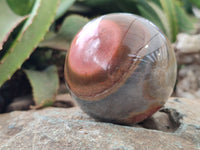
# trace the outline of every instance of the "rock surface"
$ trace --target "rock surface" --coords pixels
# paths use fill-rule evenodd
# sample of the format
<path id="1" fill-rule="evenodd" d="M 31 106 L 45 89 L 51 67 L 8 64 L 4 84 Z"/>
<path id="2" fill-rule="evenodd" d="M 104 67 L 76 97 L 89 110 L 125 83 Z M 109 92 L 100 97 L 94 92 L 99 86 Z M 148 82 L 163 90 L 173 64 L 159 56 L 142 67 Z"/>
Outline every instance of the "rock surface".
<path id="1" fill-rule="evenodd" d="M 166 113 L 163 118 L 157 113 L 150 119 L 149 124 L 151 124 L 154 119 L 154 123 L 157 127 L 153 129 L 148 129 L 148 124 L 145 125 L 146 129 L 141 125 L 129 126 L 125 126 L 99 122 L 94 120 L 81 111 L 78 107 L 68 108 L 69 109 L 59 108 L 48 108 L 40 110 L 34 110 L 22 112 L 22 110 L 0 115 L 0 150 L 12 150 L 14 149 L 27 150 L 31 149 L 36 150 L 58 150 L 62 149 L 73 150 L 93 150 L 97 149 L 102 150 L 104 149 L 109 150 L 160 150 L 196 150 L 200 149 L 200 101 L 196 100 L 192 100 L 175 98 L 171 98 L 166 104 L 164 108 L 159 113 L 161 114 Z M 171 129 L 169 132 L 159 131 L 161 129 L 166 125 L 163 124 L 169 124 L 169 128 L 175 127 L 173 131 Z M 163 119 L 164 118 L 168 118 L 168 120 Z M 165 117 L 167 113 L 168 117 Z"/>

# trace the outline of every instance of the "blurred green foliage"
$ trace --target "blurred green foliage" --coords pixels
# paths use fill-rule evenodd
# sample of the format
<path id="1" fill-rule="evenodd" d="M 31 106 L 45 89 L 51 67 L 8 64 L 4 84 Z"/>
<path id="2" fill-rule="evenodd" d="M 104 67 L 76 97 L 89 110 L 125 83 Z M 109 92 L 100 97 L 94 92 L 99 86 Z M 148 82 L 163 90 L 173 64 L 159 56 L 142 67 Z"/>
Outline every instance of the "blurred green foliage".
<path id="1" fill-rule="evenodd" d="M 36 0 L 7 0 L 7 2 L 9 6 L 13 11 L 14 12 L 19 15 L 24 16 L 22 15 L 26 15 L 30 13 L 34 4 Z"/>
<path id="2" fill-rule="evenodd" d="M 192 3 L 199 8 L 200 8 L 200 0 L 190 0 L 191 4 Z"/>
<path id="3" fill-rule="evenodd" d="M 58 77 L 59 75 L 55 66 L 45 70 L 44 71 L 38 70 L 28 61 L 26 61 L 37 47 L 34 57 L 39 55 L 38 59 L 43 65 L 45 60 L 54 59 L 52 55 L 40 55 L 44 51 L 48 48 L 51 50 L 65 50 L 69 49 L 70 44 L 74 36 L 82 27 L 86 23 L 92 18 L 109 13 L 118 12 L 125 12 L 137 14 L 148 19 L 158 26 L 166 35 L 172 43 L 176 40 L 176 35 L 180 32 L 192 32 L 194 28 L 194 24 L 196 20 L 192 12 L 192 7 L 195 6 L 200 8 L 200 0 L 122 0 L 46 0 L 1 0 L 0 3 L 0 60 L 0 87 L 9 79 L 10 79 L 15 71 L 19 69 L 24 69 L 33 89 L 33 94 L 36 105 L 41 106 L 47 101 L 51 105 L 51 100 L 53 101 L 57 92 L 58 86 Z M 50 88 L 46 88 L 46 95 L 39 95 L 45 93 L 45 89 L 41 92 L 41 88 L 45 88 L 44 82 L 41 81 L 52 82 Z M 48 73 L 52 71 L 52 76 L 48 77 Z"/>

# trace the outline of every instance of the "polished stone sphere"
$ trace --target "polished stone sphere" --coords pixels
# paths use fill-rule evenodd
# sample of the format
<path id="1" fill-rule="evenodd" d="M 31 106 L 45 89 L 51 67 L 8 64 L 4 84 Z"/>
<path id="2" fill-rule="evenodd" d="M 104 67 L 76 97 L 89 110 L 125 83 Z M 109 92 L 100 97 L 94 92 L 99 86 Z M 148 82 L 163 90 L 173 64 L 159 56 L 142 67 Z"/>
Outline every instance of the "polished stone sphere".
<path id="1" fill-rule="evenodd" d="M 140 122 L 147 118 L 160 109 L 165 103 L 171 94 L 176 80 L 176 66 L 177 68 L 174 52 L 169 42 L 163 33 L 151 22 L 141 17 L 132 14 L 124 13 L 115 13 L 111 14 L 105 15 L 92 20 L 83 27 L 75 37 L 67 54 L 65 64 L 65 78 L 67 86 L 71 94 L 83 111 L 96 119 L 103 121 L 124 124 L 132 124 Z"/>

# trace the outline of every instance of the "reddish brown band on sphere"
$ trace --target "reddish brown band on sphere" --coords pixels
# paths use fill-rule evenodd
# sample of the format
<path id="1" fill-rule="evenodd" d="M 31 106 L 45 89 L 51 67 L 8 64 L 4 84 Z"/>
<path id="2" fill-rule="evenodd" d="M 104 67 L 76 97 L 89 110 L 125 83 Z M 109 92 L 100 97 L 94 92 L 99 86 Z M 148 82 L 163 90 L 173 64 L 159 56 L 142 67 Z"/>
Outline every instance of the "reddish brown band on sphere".
<path id="1" fill-rule="evenodd" d="M 105 20 L 101 20 L 103 21 L 98 22 L 97 21 L 98 25 L 93 23 L 93 22 L 84 28 L 83 29 L 76 37 L 72 44 L 69 54 L 69 60 L 68 58 L 69 65 L 72 71 L 76 74 L 82 76 L 94 76 L 98 75 L 101 71 L 107 70 L 108 64 L 112 64 L 114 62 L 112 62 L 115 56 L 118 52 L 118 50 L 120 46 L 122 36 L 121 34 L 120 27 L 115 23 L 111 21 Z M 96 26 L 96 28 L 93 27 Z"/>
<path id="2" fill-rule="evenodd" d="M 66 62 L 65 75 L 68 85 L 75 95 L 87 100 L 97 100 L 106 96 L 113 92 L 122 85 L 134 70 L 136 66 L 140 61 L 146 53 L 144 47 L 150 40 L 150 35 L 148 30 L 138 21 L 134 18 L 128 16 L 124 16 L 123 19 L 116 15 L 109 16 L 104 16 L 90 22 L 77 34 L 72 43 Z"/>

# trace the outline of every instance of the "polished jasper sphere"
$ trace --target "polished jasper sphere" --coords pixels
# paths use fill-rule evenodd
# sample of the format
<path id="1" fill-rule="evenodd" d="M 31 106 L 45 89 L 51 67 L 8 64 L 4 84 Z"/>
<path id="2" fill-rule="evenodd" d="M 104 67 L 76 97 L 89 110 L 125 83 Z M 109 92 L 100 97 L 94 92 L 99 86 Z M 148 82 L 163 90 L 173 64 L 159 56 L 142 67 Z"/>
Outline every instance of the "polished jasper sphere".
<path id="1" fill-rule="evenodd" d="M 65 79 L 69 90 L 72 96 L 83 110 L 85 112 L 96 119 L 103 121 L 124 124 L 132 124 L 140 122 L 150 116 L 162 107 L 171 94 L 172 93 L 176 78 L 176 62 L 173 50 L 169 42 L 160 30 L 151 22 L 141 17 L 132 14 L 124 13 L 115 13 L 102 16 L 91 21 L 85 25 L 75 37 L 67 54 L 65 64 Z"/>

